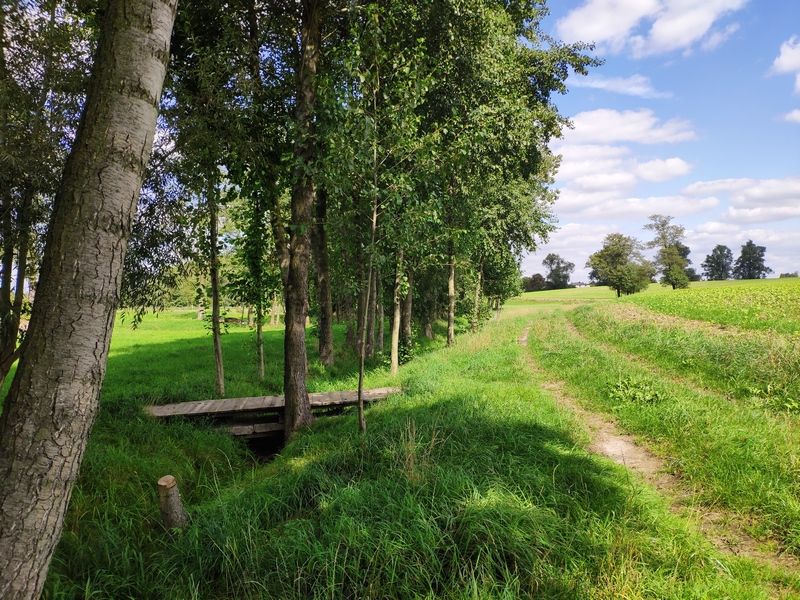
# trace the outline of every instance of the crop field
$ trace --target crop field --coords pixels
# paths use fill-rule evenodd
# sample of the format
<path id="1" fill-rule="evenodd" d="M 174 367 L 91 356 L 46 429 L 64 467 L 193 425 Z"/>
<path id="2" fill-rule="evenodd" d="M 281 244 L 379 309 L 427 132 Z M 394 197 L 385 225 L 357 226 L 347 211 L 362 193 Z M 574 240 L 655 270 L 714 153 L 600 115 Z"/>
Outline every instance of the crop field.
<path id="1" fill-rule="evenodd" d="M 732 282 L 709 282 L 684 290 L 664 290 L 660 293 L 652 293 L 629 296 L 626 301 L 643 306 L 662 313 L 724 325 L 731 325 L 742 328 L 800 335 L 800 278 L 783 278 L 779 279 Z"/>

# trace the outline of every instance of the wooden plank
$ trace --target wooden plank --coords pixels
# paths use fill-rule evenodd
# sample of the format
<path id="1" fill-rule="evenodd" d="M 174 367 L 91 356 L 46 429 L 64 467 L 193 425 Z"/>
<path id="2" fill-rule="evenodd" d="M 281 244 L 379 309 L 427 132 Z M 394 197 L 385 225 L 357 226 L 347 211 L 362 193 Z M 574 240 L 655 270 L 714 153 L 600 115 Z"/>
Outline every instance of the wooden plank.
<path id="1" fill-rule="evenodd" d="M 218 429 L 238 437 L 252 438 L 259 437 L 264 437 L 284 432 L 284 423 L 252 423 L 254 424 L 236 425 L 232 425 L 221 427 Z"/>
<path id="2" fill-rule="evenodd" d="M 261 396 L 259 397 L 235 398 L 178 403 L 158 406 L 149 406 L 145 408 L 148 413 L 156 417 L 187 416 L 209 416 L 242 415 L 250 413 L 271 412 L 281 412 L 284 407 L 284 396 Z M 341 392 L 321 392 L 308 394 L 312 408 L 320 408 L 353 405 L 357 404 L 357 390 Z M 363 390 L 363 397 L 365 402 L 370 402 L 388 397 L 389 394 L 400 392 L 400 387 L 388 387 Z"/>

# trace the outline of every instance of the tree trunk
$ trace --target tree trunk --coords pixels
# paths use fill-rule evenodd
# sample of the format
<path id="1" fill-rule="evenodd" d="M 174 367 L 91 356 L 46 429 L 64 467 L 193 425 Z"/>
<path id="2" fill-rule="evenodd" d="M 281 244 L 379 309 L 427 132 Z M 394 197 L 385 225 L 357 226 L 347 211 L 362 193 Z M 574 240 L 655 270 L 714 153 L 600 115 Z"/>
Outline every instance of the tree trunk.
<path id="1" fill-rule="evenodd" d="M 159 506 L 163 525 L 168 529 L 181 528 L 188 522 L 188 516 L 183 506 L 177 482 L 174 476 L 170 475 L 165 475 L 159 479 L 157 483 L 159 502 Z"/>
<path id="2" fill-rule="evenodd" d="M 292 211 L 289 247 L 290 252 L 287 277 L 284 352 L 285 437 L 287 442 L 299 427 L 314 422 L 306 386 L 307 360 L 305 340 L 308 305 L 308 273 L 310 249 L 310 230 L 315 187 L 309 168 L 315 160 L 314 125 L 314 115 L 316 95 L 316 75 L 320 45 L 320 17 L 321 7 L 318 0 L 304 0 L 300 35 L 302 47 L 300 67 L 298 73 L 297 103 L 295 117 L 297 129 L 294 156 L 296 165 L 295 182 L 292 187 Z"/>
<path id="3" fill-rule="evenodd" d="M 376 293 L 378 329 L 377 336 L 377 351 L 382 354 L 384 351 L 384 339 L 385 327 L 384 323 L 385 317 L 384 312 L 382 284 L 380 274 L 376 269 L 376 284 L 375 291 Z"/>
<path id="4" fill-rule="evenodd" d="M 454 341 L 454 326 L 455 304 L 455 259 L 452 242 L 450 243 L 449 250 L 449 264 L 448 287 L 448 314 L 447 347 L 453 346 Z"/>
<path id="5" fill-rule="evenodd" d="M 263 336 L 263 322 L 264 318 L 262 301 L 260 299 L 256 307 L 256 319 L 257 341 L 258 367 L 258 373 L 259 379 L 263 379 L 265 374 L 264 359 Z"/>
<path id="6" fill-rule="evenodd" d="M 403 303 L 403 309 L 401 327 L 404 343 L 410 346 L 412 338 L 412 312 L 413 290 L 413 267 L 409 266 L 407 276 L 408 288 L 406 296 Z"/>
<path id="7" fill-rule="evenodd" d="M 402 284 L 403 251 L 401 249 L 398 254 L 397 268 L 395 278 L 393 293 L 393 313 L 391 337 L 391 373 L 396 375 L 399 371 L 399 342 L 401 313 L 400 300 L 400 292 Z"/>
<path id="8" fill-rule="evenodd" d="M 374 358 L 375 350 L 375 329 L 377 308 L 376 297 L 376 276 L 375 278 L 374 267 L 370 275 L 370 287 L 369 300 L 367 306 L 366 327 L 366 355 L 370 358 Z"/>
<path id="9" fill-rule="evenodd" d="M 323 188 L 318 190 L 316 201 L 316 222 L 313 229 L 312 242 L 312 248 L 315 266 L 316 286 L 320 311 L 318 327 L 319 331 L 318 348 L 321 362 L 325 365 L 330 365 L 334 364 L 333 341 L 333 327 L 332 304 L 330 281 L 330 272 L 326 229 L 327 213 L 327 191 Z"/>
<path id="10" fill-rule="evenodd" d="M 212 333 L 215 363 L 215 389 L 218 397 L 224 397 L 225 393 L 224 380 L 224 370 L 221 340 L 220 317 L 219 263 L 218 250 L 218 208 L 216 182 L 215 177 L 210 177 L 208 182 L 207 199 L 209 206 L 209 212 L 210 226 L 209 230 L 210 244 L 210 269 L 209 267 L 212 299 Z"/>
<path id="11" fill-rule="evenodd" d="M 345 291 L 343 303 L 344 317 L 346 322 L 345 339 L 345 345 L 354 350 L 356 349 L 356 336 L 355 325 L 353 317 L 353 308 L 352 295 L 349 291 Z"/>
<path id="12" fill-rule="evenodd" d="M 82 119 L 57 194 L 25 349 L 0 418 L 0 595 L 4 600 L 35 599 L 41 595 L 51 557 L 62 530 L 63 519 L 97 409 L 119 294 L 123 261 L 135 207 L 152 143 L 177 1 L 135 0 L 111 0 L 107 6 Z"/>
<path id="13" fill-rule="evenodd" d="M 202 321 L 205 317 L 205 286 L 202 267 L 201 266 L 198 276 L 198 305 L 197 320 Z"/>
<path id="14" fill-rule="evenodd" d="M 473 316 L 471 327 L 472 332 L 477 331 L 480 311 L 480 298 L 483 273 L 483 262 L 481 259 L 476 286 Z"/>

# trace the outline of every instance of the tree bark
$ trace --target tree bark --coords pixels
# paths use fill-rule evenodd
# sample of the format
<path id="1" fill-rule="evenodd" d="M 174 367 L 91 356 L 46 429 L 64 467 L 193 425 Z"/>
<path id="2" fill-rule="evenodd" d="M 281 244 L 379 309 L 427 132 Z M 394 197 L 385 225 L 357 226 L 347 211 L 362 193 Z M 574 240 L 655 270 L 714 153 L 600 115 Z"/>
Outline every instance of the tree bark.
<path id="1" fill-rule="evenodd" d="M 257 343 L 258 365 L 258 373 L 259 379 L 263 379 L 265 375 L 264 355 L 263 338 L 263 323 L 264 319 L 262 303 L 260 299 L 256 308 L 256 321 Z"/>
<path id="2" fill-rule="evenodd" d="M 483 261 L 481 260 L 477 279 L 473 314 L 473 318 L 471 326 L 471 331 L 477 331 L 480 308 L 480 299 L 482 282 L 483 272 Z"/>
<path id="3" fill-rule="evenodd" d="M 224 397 L 225 393 L 224 378 L 224 368 L 221 341 L 220 314 L 219 267 L 218 246 L 218 206 L 216 184 L 216 178 L 212 176 L 208 181 L 207 200 L 209 207 L 209 215 L 210 225 L 209 229 L 210 257 L 210 269 L 209 267 L 212 299 L 212 333 L 215 363 L 215 387 L 218 397 Z"/>
<path id="4" fill-rule="evenodd" d="M 378 269 L 376 267 L 375 276 L 375 290 L 376 308 L 377 330 L 376 351 L 383 353 L 384 349 L 384 332 L 385 334 L 384 319 L 383 291 L 381 275 Z"/>
<path id="5" fill-rule="evenodd" d="M 0 595 L 4 600 L 39 599 L 53 551 L 61 533 L 65 513 L 97 409 L 119 294 L 123 261 L 138 195 L 151 149 L 176 7 L 176 0 L 111 0 L 106 10 L 84 111 L 55 201 L 35 304 L 28 331 L 26 346 L 0 418 Z"/>
<path id="6" fill-rule="evenodd" d="M 374 267 L 370 275 L 370 286 L 369 299 L 367 304 L 366 327 L 366 356 L 370 358 L 374 358 L 375 350 L 375 329 L 377 308 L 376 297 L 376 281 Z"/>
<path id="7" fill-rule="evenodd" d="M 200 269 L 198 276 L 198 306 L 197 319 L 202 321 L 205 317 L 205 285 L 203 275 L 202 266 Z"/>
<path id="8" fill-rule="evenodd" d="M 412 318 L 413 286 L 413 268 L 410 264 L 407 271 L 407 277 L 408 289 L 405 297 L 403 303 L 401 326 L 403 340 L 406 345 L 410 345 L 412 338 Z"/>
<path id="9" fill-rule="evenodd" d="M 402 284 L 403 250 L 400 250 L 398 254 L 397 267 L 394 284 L 393 295 L 393 313 L 391 339 L 391 373 L 396 375 L 399 371 L 399 342 L 401 313 L 400 298 L 400 292 Z"/>
<path id="10" fill-rule="evenodd" d="M 177 482 L 174 476 L 170 475 L 165 475 L 158 480 L 157 485 L 158 489 L 159 505 L 163 525 L 168 529 L 181 528 L 188 522 L 188 516 L 183 506 Z"/>
<path id="11" fill-rule="evenodd" d="M 308 273 L 310 249 L 310 229 L 315 187 L 312 176 L 309 171 L 315 159 L 314 138 L 314 116 L 316 96 L 316 75 L 321 40 L 320 21 L 321 6 L 319 0 L 304 0 L 302 4 L 301 41 L 301 62 L 298 72 L 298 84 L 295 117 L 297 128 L 294 156 L 296 165 L 295 182 L 292 187 L 292 211 L 289 246 L 289 261 L 287 275 L 284 356 L 285 436 L 287 442 L 299 427 L 312 423 L 314 419 L 312 414 L 306 385 L 307 357 L 305 341 L 308 304 Z"/>
<path id="12" fill-rule="evenodd" d="M 447 347 L 453 346 L 454 341 L 454 326 L 455 304 L 455 259 L 452 241 L 449 246 L 449 264 L 448 287 L 448 314 Z"/>
<path id="13" fill-rule="evenodd" d="M 333 340 L 333 323 L 328 244 L 326 231 L 327 213 L 327 192 L 324 188 L 320 188 L 316 196 L 316 222 L 313 229 L 312 242 L 312 251 L 315 265 L 316 287 L 320 309 L 318 328 L 319 332 L 318 346 L 320 359 L 323 364 L 330 365 L 334 363 Z"/>

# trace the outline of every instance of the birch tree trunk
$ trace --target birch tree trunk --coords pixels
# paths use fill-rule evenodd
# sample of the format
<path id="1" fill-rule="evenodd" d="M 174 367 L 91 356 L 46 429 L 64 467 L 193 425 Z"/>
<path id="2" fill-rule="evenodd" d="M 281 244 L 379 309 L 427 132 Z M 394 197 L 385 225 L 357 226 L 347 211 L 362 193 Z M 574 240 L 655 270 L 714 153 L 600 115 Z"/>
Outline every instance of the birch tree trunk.
<path id="1" fill-rule="evenodd" d="M 153 139 L 158 108 L 168 57 L 170 36 L 176 10 L 177 0 L 111 0 L 106 10 L 82 120 L 57 193 L 28 338 L 0 420 L 0 595 L 4 600 L 39 599 L 52 555 L 62 530 L 64 516 L 98 406 L 119 293 L 123 261 L 136 203 Z"/>
<path id="2" fill-rule="evenodd" d="M 454 326 L 455 304 L 455 257 L 451 243 L 449 254 L 448 296 L 448 314 L 447 347 L 453 346 L 454 341 Z"/>
<path id="3" fill-rule="evenodd" d="M 397 267 L 394 284 L 393 295 L 393 313 L 391 337 L 391 346 L 390 355 L 391 365 L 390 370 L 393 375 L 399 373 L 399 341 L 401 313 L 400 294 L 402 283 L 403 251 L 401 249 L 398 254 Z"/>

